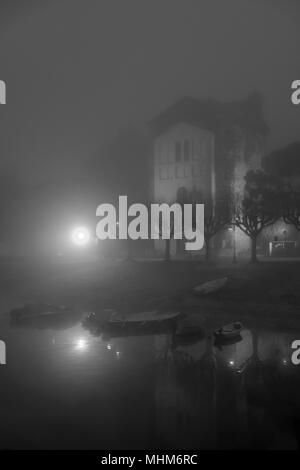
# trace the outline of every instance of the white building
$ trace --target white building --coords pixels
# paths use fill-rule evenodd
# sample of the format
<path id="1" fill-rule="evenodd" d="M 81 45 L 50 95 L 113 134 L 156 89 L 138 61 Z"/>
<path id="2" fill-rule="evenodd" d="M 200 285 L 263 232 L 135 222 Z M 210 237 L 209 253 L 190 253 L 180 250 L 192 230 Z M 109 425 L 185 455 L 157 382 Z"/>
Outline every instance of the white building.
<path id="1" fill-rule="evenodd" d="M 153 133 L 153 168 L 154 172 L 152 201 L 171 203 L 184 200 L 193 194 L 204 203 L 213 203 L 227 192 L 238 194 L 242 191 L 247 170 L 261 168 L 261 164 L 265 146 L 265 139 L 268 129 L 263 119 L 262 106 L 262 100 L 258 94 L 254 93 L 242 101 L 227 103 L 222 103 L 212 100 L 200 101 L 192 98 L 186 97 L 172 105 L 149 123 Z M 160 239 L 155 245 L 157 250 L 162 251 L 164 244 Z M 178 245 L 173 240 L 171 248 L 173 255 L 178 249 Z M 226 237 L 223 236 L 223 249 L 226 244 Z M 245 249 L 244 242 L 240 244 L 240 250 Z"/>

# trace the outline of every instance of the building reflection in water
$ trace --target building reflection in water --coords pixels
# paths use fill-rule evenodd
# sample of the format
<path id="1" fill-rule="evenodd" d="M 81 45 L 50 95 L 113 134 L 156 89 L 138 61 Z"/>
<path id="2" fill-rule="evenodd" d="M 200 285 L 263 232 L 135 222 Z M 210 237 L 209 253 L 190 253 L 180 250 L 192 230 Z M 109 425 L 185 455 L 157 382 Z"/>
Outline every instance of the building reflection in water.
<path id="1" fill-rule="evenodd" d="M 238 342 L 216 346 L 209 332 L 203 337 L 180 339 L 169 334 L 107 338 L 97 331 L 93 333 L 78 326 L 64 330 L 10 330 L 19 346 L 16 350 L 15 365 L 20 355 L 24 358 L 21 369 L 9 370 L 16 382 L 21 390 L 27 382 L 36 394 L 31 404 L 33 412 L 38 400 L 48 394 L 48 403 L 55 403 L 49 411 L 49 421 L 55 416 L 57 401 L 61 400 L 64 409 L 73 406 L 82 421 L 93 429 L 88 439 L 100 439 L 95 430 L 105 421 L 110 424 L 101 435 L 102 446 L 104 441 L 109 449 L 116 438 L 116 430 L 131 443 L 139 443 L 141 449 L 151 443 L 151 448 L 165 449 L 218 448 L 297 448 L 297 435 L 295 431 L 300 422 L 300 379 L 299 368 L 290 363 L 292 341 L 300 337 L 297 331 L 289 333 L 262 329 L 244 329 Z M 68 433 L 63 429 L 60 439 L 68 439 Z M 40 382 L 41 373 L 44 373 L 44 386 Z M 18 404 L 25 394 L 18 394 Z M 80 405 L 86 396 L 85 407 Z M 37 373 L 29 373 L 35 366 Z M 68 428 L 71 443 L 72 431 Z M 7 399 L 12 397 L 7 391 Z"/>
<path id="2" fill-rule="evenodd" d="M 187 345 L 175 345 L 170 337 L 158 337 L 156 346 L 158 351 L 157 360 L 156 391 L 156 420 L 159 445 L 163 447 L 195 448 L 200 445 L 204 447 L 214 447 L 216 439 L 216 419 L 215 415 L 216 405 L 216 363 L 211 338 L 203 339 Z"/>

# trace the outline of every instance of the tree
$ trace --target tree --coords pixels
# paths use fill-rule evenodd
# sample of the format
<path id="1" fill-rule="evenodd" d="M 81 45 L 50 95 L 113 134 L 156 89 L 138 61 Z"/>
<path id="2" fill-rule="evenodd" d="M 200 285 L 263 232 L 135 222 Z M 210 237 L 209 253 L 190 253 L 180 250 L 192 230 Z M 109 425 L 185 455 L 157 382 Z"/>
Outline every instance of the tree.
<path id="1" fill-rule="evenodd" d="M 166 239 L 165 242 L 165 254 L 164 259 L 166 262 L 170 261 L 170 245 L 171 239 Z"/>
<path id="2" fill-rule="evenodd" d="M 192 191 L 189 195 L 189 201 L 192 203 L 204 203 L 204 231 L 205 253 L 205 257 L 207 261 L 211 261 L 211 242 L 214 236 L 223 229 L 230 223 L 231 216 L 230 211 L 230 206 L 231 206 L 229 194 L 225 192 L 221 192 L 216 196 L 215 201 L 211 198 L 204 200 L 200 191 Z"/>
<path id="3" fill-rule="evenodd" d="M 300 190 L 292 187 L 288 186 L 286 190 L 284 191 L 282 199 L 283 203 L 283 219 L 285 223 L 293 225 L 300 232 Z"/>
<path id="4" fill-rule="evenodd" d="M 173 239 L 174 235 L 174 221 L 173 217 L 170 217 L 170 235 L 169 237 L 165 239 L 165 244 L 164 261 L 169 262 L 171 258 L 171 252 L 170 254 L 171 248 L 171 239 Z M 164 232 L 163 227 L 164 226 L 160 225 L 160 236 L 162 236 L 163 232 Z"/>
<path id="5" fill-rule="evenodd" d="M 239 228 L 251 239 L 251 260 L 254 264 L 258 261 L 257 256 L 257 241 L 258 237 L 264 228 L 274 223 L 280 216 L 279 206 L 280 192 L 278 180 L 260 170 L 251 170 L 246 173 L 245 180 L 244 194 L 240 203 L 235 207 L 234 214 L 234 223 Z"/>
<path id="6" fill-rule="evenodd" d="M 225 199 L 222 198 L 217 200 L 215 205 L 211 204 L 205 204 L 204 217 L 204 236 L 206 252 L 206 259 L 208 262 L 211 258 L 211 241 L 214 236 L 223 229 L 230 223 L 230 208 L 229 201 L 226 197 Z"/>

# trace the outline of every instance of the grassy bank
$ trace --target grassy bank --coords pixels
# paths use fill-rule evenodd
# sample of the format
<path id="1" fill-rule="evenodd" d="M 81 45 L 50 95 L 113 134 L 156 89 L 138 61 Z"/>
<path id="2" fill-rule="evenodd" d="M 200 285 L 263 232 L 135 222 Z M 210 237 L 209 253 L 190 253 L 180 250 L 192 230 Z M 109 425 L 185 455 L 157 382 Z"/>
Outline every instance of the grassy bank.
<path id="1" fill-rule="evenodd" d="M 300 323 L 300 262 L 286 261 L 261 262 L 256 265 L 245 263 L 234 265 L 228 262 L 208 265 L 204 262 L 182 262 L 142 261 L 138 262 L 66 260 L 58 262 L 44 260 L 35 262 L 29 261 L 16 261 L 3 265 L 0 275 L 1 305 L 2 312 L 25 303 L 39 300 L 69 304 L 76 310 L 100 310 L 107 307 L 112 307 L 131 312 L 152 308 L 175 308 L 184 312 L 198 314 L 204 317 L 207 323 L 213 325 L 221 321 L 242 320 L 249 323 L 264 322 L 269 326 L 292 328 Z M 228 282 L 225 288 L 219 292 L 207 297 L 197 298 L 191 292 L 192 287 L 202 282 L 224 276 L 228 277 Z"/>

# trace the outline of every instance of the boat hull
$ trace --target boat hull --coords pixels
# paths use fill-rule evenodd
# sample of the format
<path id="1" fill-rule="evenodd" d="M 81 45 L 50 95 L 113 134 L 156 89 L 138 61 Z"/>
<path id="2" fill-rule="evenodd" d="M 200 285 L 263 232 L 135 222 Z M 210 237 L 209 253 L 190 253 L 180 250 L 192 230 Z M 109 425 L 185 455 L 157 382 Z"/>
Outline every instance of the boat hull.
<path id="1" fill-rule="evenodd" d="M 176 326 L 179 313 L 167 313 L 161 314 L 154 312 L 147 312 L 123 317 L 114 312 L 111 319 L 104 321 L 100 319 L 98 320 L 96 315 L 88 317 L 85 321 L 85 326 L 89 329 L 96 326 L 98 331 L 111 336 L 126 336 L 147 335 L 168 333 L 173 332 Z"/>
<path id="2" fill-rule="evenodd" d="M 223 288 L 226 284 L 228 279 L 225 277 L 226 278 L 222 278 L 210 281 L 207 282 L 199 285 L 193 288 L 193 293 L 200 296 L 207 295 L 211 294 L 218 291 Z"/>
<path id="3" fill-rule="evenodd" d="M 221 342 L 229 342 L 241 339 L 241 332 L 243 328 L 242 324 L 238 322 L 237 322 L 230 324 L 223 327 L 214 331 L 214 335 L 216 339 L 216 341 Z"/>

